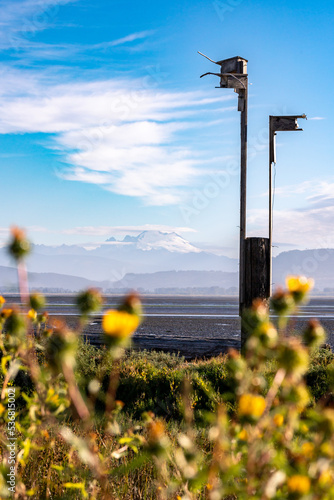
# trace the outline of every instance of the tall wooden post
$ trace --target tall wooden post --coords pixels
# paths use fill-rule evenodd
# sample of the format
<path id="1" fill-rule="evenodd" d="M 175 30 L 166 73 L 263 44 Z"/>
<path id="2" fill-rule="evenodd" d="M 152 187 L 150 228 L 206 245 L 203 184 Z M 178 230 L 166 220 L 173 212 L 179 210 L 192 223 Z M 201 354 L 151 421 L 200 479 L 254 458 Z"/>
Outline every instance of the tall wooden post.
<path id="1" fill-rule="evenodd" d="M 241 129 L 240 133 L 241 139 L 240 173 L 240 237 L 239 260 L 239 315 L 241 316 L 244 307 L 245 299 L 245 250 L 246 228 L 246 208 L 247 174 L 247 137 L 248 115 L 248 93 L 247 82 L 246 80 L 244 89 L 238 89 L 237 91 L 239 95 L 238 104 L 238 109 L 241 113 L 240 123 L 241 125 Z"/>
<path id="2" fill-rule="evenodd" d="M 220 73 L 216 73 L 208 72 L 201 76 L 214 75 L 220 77 L 220 88 L 229 88 L 238 93 L 238 109 L 241 113 L 241 131 L 240 182 L 240 226 L 239 267 L 239 315 L 242 315 L 245 304 L 245 282 L 246 278 L 245 265 L 246 218 L 246 194 L 247 172 L 247 145 L 248 99 L 248 87 L 247 60 L 238 56 L 216 62 L 204 55 L 199 53 L 220 67 Z M 248 332 L 241 328 L 241 345 L 243 346 L 247 337 Z"/>

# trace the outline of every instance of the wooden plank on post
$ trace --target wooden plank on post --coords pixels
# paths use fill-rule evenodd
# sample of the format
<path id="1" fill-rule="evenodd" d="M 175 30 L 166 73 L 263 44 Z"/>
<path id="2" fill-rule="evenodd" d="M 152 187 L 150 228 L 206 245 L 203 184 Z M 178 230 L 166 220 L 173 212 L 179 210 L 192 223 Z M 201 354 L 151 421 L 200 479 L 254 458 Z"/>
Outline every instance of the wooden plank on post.
<path id="1" fill-rule="evenodd" d="M 270 286 L 269 277 L 269 239 L 267 238 L 253 237 L 255 238 L 246 238 L 245 243 L 245 307 L 251 307 L 255 298 L 268 299 L 269 297 Z"/>
<path id="2" fill-rule="evenodd" d="M 270 257 L 269 238 L 252 237 L 254 238 L 246 238 L 244 247 L 245 253 L 245 284 L 244 307 L 247 308 L 251 307 L 254 300 L 258 298 L 263 299 L 268 299 L 270 295 Z M 243 350 L 249 332 L 242 328 L 241 333 L 241 346 Z"/>

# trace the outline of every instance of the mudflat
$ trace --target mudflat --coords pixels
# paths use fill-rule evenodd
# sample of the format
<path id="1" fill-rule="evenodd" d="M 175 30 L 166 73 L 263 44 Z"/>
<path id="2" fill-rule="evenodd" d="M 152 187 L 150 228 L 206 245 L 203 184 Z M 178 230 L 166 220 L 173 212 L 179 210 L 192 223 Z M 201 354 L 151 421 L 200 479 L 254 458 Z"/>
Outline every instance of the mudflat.
<path id="1" fill-rule="evenodd" d="M 135 334 L 133 339 L 135 347 L 143 349 L 153 349 L 179 353 L 189 359 L 199 357 L 217 355 L 225 352 L 231 347 L 238 348 L 240 344 L 240 319 L 238 313 L 238 297 L 178 296 L 142 295 L 144 314 L 142 323 Z M 326 329 L 328 337 L 327 341 L 334 349 L 334 297 L 313 297 L 308 304 L 301 307 L 299 313 L 292 316 L 288 330 L 289 334 L 299 334 L 310 319 L 317 318 Z M 78 320 L 75 302 L 75 295 L 47 295 L 47 309 L 52 317 L 65 320 L 73 329 L 76 325 Z M 86 339 L 94 344 L 99 345 L 101 341 L 101 313 L 91 319 L 83 334 Z M 104 310 L 116 308 L 122 297 L 114 296 L 105 296 Z M 8 303 L 19 302 L 19 296 L 6 296 Z"/>

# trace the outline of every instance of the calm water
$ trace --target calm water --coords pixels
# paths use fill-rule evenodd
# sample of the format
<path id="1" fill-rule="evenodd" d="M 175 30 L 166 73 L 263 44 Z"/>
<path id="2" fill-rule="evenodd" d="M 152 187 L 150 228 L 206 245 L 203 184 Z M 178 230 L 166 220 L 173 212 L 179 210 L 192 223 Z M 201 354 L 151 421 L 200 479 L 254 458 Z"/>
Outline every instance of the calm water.
<path id="1" fill-rule="evenodd" d="M 145 296 L 142 297 L 144 309 L 144 321 L 137 331 L 136 336 L 150 336 L 154 338 L 204 339 L 225 339 L 238 340 L 240 333 L 240 320 L 238 314 L 238 297 L 221 297 Z M 328 341 L 334 348 L 334 298 L 328 297 L 312 298 L 309 303 L 301 308 L 299 314 L 291 318 L 291 329 L 301 331 L 310 318 L 318 318 L 326 329 L 328 336 Z M 66 316 L 68 321 L 72 324 L 76 316 L 75 295 L 51 295 L 47 297 L 48 301 L 47 309 L 51 316 Z M 116 307 L 120 303 L 121 297 L 109 296 L 105 298 L 105 309 Z M 19 298 L 15 296 L 6 296 L 8 302 L 18 302 Z M 98 322 L 94 323 L 92 318 L 91 327 L 92 334 L 96 330 Z"/>

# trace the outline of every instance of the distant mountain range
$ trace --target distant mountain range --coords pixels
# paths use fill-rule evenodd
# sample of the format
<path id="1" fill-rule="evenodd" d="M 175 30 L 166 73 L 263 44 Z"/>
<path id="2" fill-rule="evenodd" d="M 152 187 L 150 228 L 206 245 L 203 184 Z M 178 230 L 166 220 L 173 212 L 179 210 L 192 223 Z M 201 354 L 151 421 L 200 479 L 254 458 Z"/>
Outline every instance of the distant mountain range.
<path id="1" fill-rule="evenodd" d="M 157 231 L 145 231 L 136 236 L 126 235 L 121 242 L 112 237 L 96 248 L 88 249 L 75 245 L 48 246 L 44 245 L 34 245 L 27 262 L 31 287 L 41 289 L 74 291 L 91 286 L 95 286 L 109 292 L 134 288 L 150 292 L 174 290 L 203 293 L 237 293 L 238 281 L 238 260 L 203 251 L 175 233 L 165 233 Z M 317 289 L 321 290 L 334 291 L 334 249 L 329 249 L 300 251 L 296 250 L 284 252 L 273 259 L 273 283 L 283 285 L 286 274 L 304 274 L 315 279 Z M 17 285 L 16 270 L 3 247 L 0 251 L 0 289 L 14 289 Z"/>
<path id="2" fill-rule="evenodd" d="M 30 272 L 51 272 L 81 277 L 95 281 L 106 281 L 115 282 L 121 280 L 127 273 L 148 273 L 164 271 L 187 270 L 236 272 L 238 268 L 237 260 L 202 251 L 175 233 L 164 233 L 157 231 L 144 231 L 136 237 L 126 236 L 123 241 L 116 241 L 112 238 L 96 248 L 89 250 L 77 245 L 63 245 L 56 247 L 41 245 L 34 245 L 31 254 L 27 259 L 27 265 Z M 12 266 L 5 249 L 0 249 L 0 266 Z"/>

